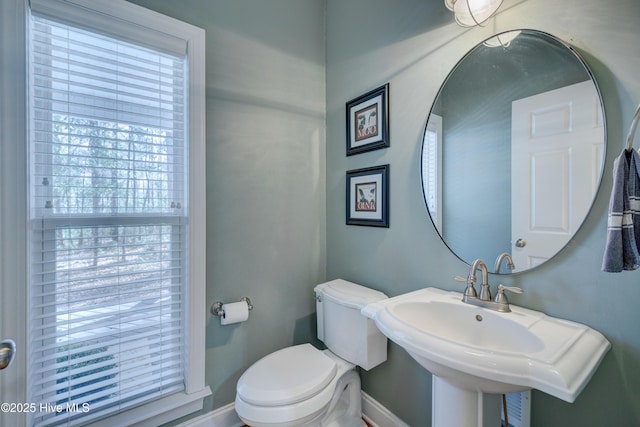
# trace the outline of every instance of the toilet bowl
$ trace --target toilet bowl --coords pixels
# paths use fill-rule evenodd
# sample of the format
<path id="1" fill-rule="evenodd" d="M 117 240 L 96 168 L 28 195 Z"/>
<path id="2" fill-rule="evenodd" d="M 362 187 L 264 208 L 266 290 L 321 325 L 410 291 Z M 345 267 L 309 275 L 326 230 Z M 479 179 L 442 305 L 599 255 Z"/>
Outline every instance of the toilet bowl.
<path id="1" fill-rule="evenodd" d="M 318 336 L 329 349 L 320 350 L 309 344 L 298 345 L 282 349 L 263 357 L 246 370 L 238 381 L 235 405 L 236 412 L 244 423 L 252 427 L 362 427 L 360 379 L 355 369 L 356 365 L 368 370 L 386 360 L 387 341 L 372 321 L 361 315 L 359 310 L 367 304 L 387 298 L 385 294 L 340 279 L 315 286 L 318 325 Z"/>

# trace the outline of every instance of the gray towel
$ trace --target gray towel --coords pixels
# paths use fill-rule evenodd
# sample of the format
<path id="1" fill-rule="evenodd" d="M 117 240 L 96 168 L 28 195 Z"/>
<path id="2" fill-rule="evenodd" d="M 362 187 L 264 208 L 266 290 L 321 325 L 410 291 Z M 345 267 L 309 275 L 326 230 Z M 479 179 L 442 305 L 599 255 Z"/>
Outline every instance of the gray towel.
<path id="1" fill-rule="evenodd" d="M 606 272 L 620 272 L 624 270 L 634 270 L 640 267 L 640 155 L 634 150 L 625 150 L 614 162 L 613 176 L 614 180 L 610 201 L 608 219 L 607 239 L 603 259 L 602 270 Z"/>

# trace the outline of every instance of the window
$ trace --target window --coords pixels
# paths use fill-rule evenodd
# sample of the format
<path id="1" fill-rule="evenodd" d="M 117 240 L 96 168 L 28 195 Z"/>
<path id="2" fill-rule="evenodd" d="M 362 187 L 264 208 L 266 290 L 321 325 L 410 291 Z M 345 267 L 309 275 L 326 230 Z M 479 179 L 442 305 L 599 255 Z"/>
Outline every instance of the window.
<path id="1" fill-rule="evenodd" d="M 441 230 L 442 202 L 442 178 L 441 174 L 442 158 L 442 117 L 431 113 L 429 118 L 427 127 L 425 131 L 422 156 L 422 171 L 423 187 L 425 194 L 425 199 L 432 219 L 438 230 Z"/>
<path id="2" fill-rule="evenodd" d="M 72 0 L 32 0 L 29 30 L 29 86 L 30 320 L 29 401 L 52 408 L 34 412 L 32 424 L 37 426 L 85 424 L 163 399 L 179 402 L 207 395 L 203 380 L 204 279 L 203 238 L 204 182 L 203 130 L 197 123 L 204 111 L 197 90 L 204 88 L 202 70 L 191 69 L 203 63 L 202 31 L 124 2 Z M 161 31 L 127 23 L 122 18 L 134 19 L 139 13 L 160 24 Z M 198 43 L 168 33 L 175 27 L 199 36 Z"/>

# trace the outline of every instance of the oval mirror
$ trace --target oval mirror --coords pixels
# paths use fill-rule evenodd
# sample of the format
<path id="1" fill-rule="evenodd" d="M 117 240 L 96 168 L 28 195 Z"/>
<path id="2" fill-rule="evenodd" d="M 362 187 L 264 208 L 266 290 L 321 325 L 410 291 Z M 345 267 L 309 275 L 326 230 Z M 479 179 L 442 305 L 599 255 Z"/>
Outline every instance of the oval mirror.
<path id="1" fill-rule="evenodd" d="M 586 218 L 592 204 L 602 176 L 605 148 L 605 125 L 602 104 L 597 85 L 587 65 L 572 48 L 554 36 L 535 30 L 519 30 L 500 34 L 477 45 L 461 59 L 445 80 L 433 104 L 424 134 L 422 152 L 422 179 L 424 198 L 431 218 L 445 244 L 461 259 L 470 265 L 477 258 L 484 260 L 492 273 L 504 273 L 525 271 L 549 260 L 567 244 Z M 502 253 L 511 254 L 515 266 L 513 270 L 495 264 Z"/>

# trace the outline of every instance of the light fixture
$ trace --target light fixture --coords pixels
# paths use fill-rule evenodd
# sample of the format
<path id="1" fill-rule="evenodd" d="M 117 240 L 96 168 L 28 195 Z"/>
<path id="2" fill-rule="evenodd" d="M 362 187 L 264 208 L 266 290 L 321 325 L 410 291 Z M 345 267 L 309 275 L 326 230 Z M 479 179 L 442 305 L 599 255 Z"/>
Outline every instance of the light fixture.
<path id="1" fill-rule="evenodd" d="M 450 10 L 454 12 L 456 22 L 461 26 L 466 27 L 470 27 L 481 24 L 492 16 L 500 6 L 503 0 L 444 0 L 446 7 Z"/>

